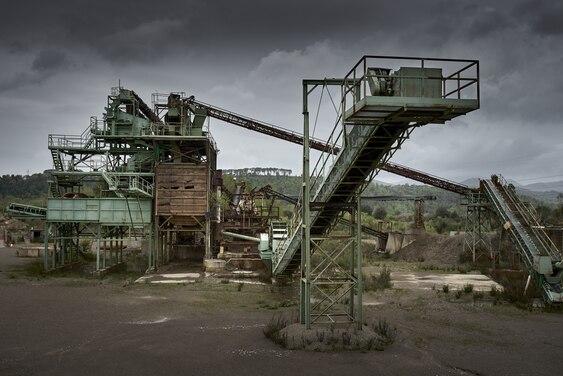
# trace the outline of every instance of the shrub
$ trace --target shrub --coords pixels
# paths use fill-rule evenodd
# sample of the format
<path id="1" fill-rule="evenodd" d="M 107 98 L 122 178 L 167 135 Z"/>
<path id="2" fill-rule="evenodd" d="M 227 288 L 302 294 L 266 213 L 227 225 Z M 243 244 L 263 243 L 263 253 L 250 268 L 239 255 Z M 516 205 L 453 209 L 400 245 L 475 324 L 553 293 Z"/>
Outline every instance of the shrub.
<path id="1" fill-rule="evenodd" d="M 391 272 L 389 268 L 384 265 L 379 274 L 375 276 L 373 275 L 365 279 L 364 286 L 364 291 L 374 291 L 387 289 L 392 287 L 391 278 Z"/>
<path id="2" fill-rule="evenodd" d="M 382 336 L 383 340 L 385 344 L 391 344 L 395 341 L 396 335 L 396 328 L 391 326 L 387 320 L 384 317 L 383 319 L 379 319 L 377 324 L 372 324 L 372 329 L 377 333 Z"/>
<path id="3" fill-rule="evenodd" d="M 478 291 L 476 291 L 473 296 L 473 300 L 475 301 L 482 300 L 484 298 L 484 294 L 482 292 Z"/>
<path id="4" fill-rule="evenodd" d="M 463 292 L 465 293 L 469 293 L 473 292 L 474 286 L 471 284 L 467 284 L 463 286 Z"/>
<path id="5" fill-rule="evenodd" d="M 264 335 L 275 343 L 285 348 L 287 345 L 287 335 L 283 335 L 279 332 L 283 329 L 288 326 L 289 320 L 282 314 L 275 314 L 270 320 L 266 326 L 263 330 Z"/>

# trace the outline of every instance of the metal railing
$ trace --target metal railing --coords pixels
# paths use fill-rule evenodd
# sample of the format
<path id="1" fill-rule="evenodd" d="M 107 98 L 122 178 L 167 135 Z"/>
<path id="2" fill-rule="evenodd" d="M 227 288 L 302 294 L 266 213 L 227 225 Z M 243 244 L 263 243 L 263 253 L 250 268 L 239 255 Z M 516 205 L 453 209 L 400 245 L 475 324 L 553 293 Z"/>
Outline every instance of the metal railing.
<path id="1" fill-rule="evenodd" d="M 48 135 L 48 144 L 49 148 L 78 149 L 91 149 L 92 147 L 96 148 L 96 141 L 93 134 L 102 134 L 106 131 L 105 126 L 103 121 L 97 119 L 97 117 L 92 116 L 88 127 L 79 135 L 73 135 L 51 134 Z"/>
<path id="2" fill-rule="evenodd" d="M 16 203 L 11 203 L 6 207 L 6 211 L 14 216 L 24 217 L 28 217 L 45 218 L 47 214 L 47 209 L 45 208 L 28 205 Z"/>
<path id="3" fill-rule="evenodd" d="M 563 256 L 561 252 L 544 230 L 538 215 L 532 207 L 521 200 L 521 199 L 516 193 L 515 187 L 511 184 L 507 182 L 505 178 L 501 175 L 497 175 L 499 183 L 503 190 L 509 200 L 509 204 L 512 204 L 516 212 L 521 215 L 527 227 L 534 236 L 536 243 L 543 252 L 548 255 L 554 260 L 561 260 Z"/>
<path id="4" fill-rule="evenodd" d="M 121 192 L 134 193 L 140 193 L 153 198 L 154 191 L 154 187 L 153 183 L 145 179 L 137 174 L 131 173 L 102 172 L 102 175 L 108 184 L 110 190 Z"/>
<path id="5" fill-rule="evenodd" d="M 370 83 L 379 82 L 390 83 L 394 80 L 398 80 L 399 84 L 408 80 L 420 80 L 420 87 L 423 97 L 430 86 L 436 87 L 431 81 L 439 80 L 441 90 L 440 97 L 444 99 L 476 99 L 479 108 L 480 98 L 479 60 L 430 58 L 387 56 L 378 56 L 366 55 L 360 59 L 345 77 L 342 94 L 345 110 L 347 103 L 352 103 L 353 112 L 356 112 L 356 103 L 367 96 L 371 96 Z M 436 68 L 441 69 L 441 77 L 433 77 L 426 75 L 402 75 L 390 74 L 391 70 L 396 70 L 403 68 Z M 392 93 L 393 85 L 387 95 L 397 96 L 397 93 Z M 378 68 L 384 66 L 385 68 Z"/>

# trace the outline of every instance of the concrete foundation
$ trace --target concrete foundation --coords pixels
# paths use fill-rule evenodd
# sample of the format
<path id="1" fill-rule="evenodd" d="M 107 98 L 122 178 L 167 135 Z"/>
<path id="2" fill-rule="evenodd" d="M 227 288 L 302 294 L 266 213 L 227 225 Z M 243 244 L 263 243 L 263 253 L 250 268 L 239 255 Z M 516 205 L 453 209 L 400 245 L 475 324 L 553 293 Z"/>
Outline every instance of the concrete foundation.
<path id="1" fill-rule="evenodd" d="M 16 251 L 16 256 L 19 257 L 40 257 L 43 255 L 43 251 L 41 249 L 37 248 L 22 248 L 17 250 Z"/>
<path id="2" fill-rule="evenodd" d="M 204 270 L 210 272 L 224 271 L 225 269 L 226 262 L 225 260 L 213 259 L 205 259 L 204 262 Z"/>
<path id="3" fill-rule="evenodd" d="M 390 232 L 388 235 L 388 239 L 385 248 L 385 252 L 390 253 L 388 254 L 393 254 L 415 241 L 417 235 L 410 234 L 406 234 L 395 232 Z"/>

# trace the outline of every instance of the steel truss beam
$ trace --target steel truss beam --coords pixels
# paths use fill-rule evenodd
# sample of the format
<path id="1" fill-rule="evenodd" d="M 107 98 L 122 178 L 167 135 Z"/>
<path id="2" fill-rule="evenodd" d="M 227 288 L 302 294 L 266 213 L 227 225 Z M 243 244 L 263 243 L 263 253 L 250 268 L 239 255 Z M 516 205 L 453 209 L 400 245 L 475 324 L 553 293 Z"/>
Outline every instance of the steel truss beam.
<path id="1" fill-rule="evenodd" d="M 44 253 L 44 270 L 53 270 L 68 266 L 80 261 L 83 253 L 90 252 L 93 244 L 96 258 L 96 271 L 122 263 L 123 259 L 124 240 L 135 238 L 146 238 L 148 227 L 105 225 L 98 223 L 60 222 L 46 222 L 45 226 Z M 52 250 L 48 247 L 52 240 Z"/>
<path id="2" fill-rule="evenodd" d="M 464 203 L 467 207 L 466 225 L 464 239 L 463 248 L 464 252 L 471 252 L 474 263 L 483 254 L 487 255 L 494 263 L 498 262 L 498 252 L 494 251 L 491 242 L 490 238 L 487 233 L 490 227 L 491 216 L 490 205 L 486 197 L 481 193 L 469 193 L 465 196 L 466 202 Z"/>

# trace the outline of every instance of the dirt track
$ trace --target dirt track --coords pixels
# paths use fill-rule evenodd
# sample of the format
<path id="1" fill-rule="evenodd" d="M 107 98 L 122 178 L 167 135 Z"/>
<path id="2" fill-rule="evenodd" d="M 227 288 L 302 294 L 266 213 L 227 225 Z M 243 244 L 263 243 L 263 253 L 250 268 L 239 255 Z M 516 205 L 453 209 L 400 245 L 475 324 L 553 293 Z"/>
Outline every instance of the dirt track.
<path id="1" fill-rule="evenodd" d="M 177 374 L 210 375 L 252 375 L 259 374 L 282 375 L 328 375 L 353 373 L 392 375 L 551 375 L 561 373 L 561 334 L 563 330 L 562 313 L 528 312 L 506 305 L 493 305 L 489 300 L 474 302 L 467 295 L 458 300 L 439 291 L 399 288 L 366 295 L 366 313 L 376 318 L 385 317 L 399 329 L 396 342 L 383 352 L 359 353 L 320 353 L 284 350 L 263 337 L 262 328 L 276 311 L 276 303 L 295 297 L 267 286 L 245 286 L 239 291 L 239 286 L 210 280 L 186 286 L 158 286 L 129 284 L 129 276 L 109 278 L 103 280 L 54 277 L 38 280 L 7 271 L 7 265 L 22 261 L 9 255 L 12 250 L 0 249 L 0 298 L 0 375 L 158 375 Z"/>

